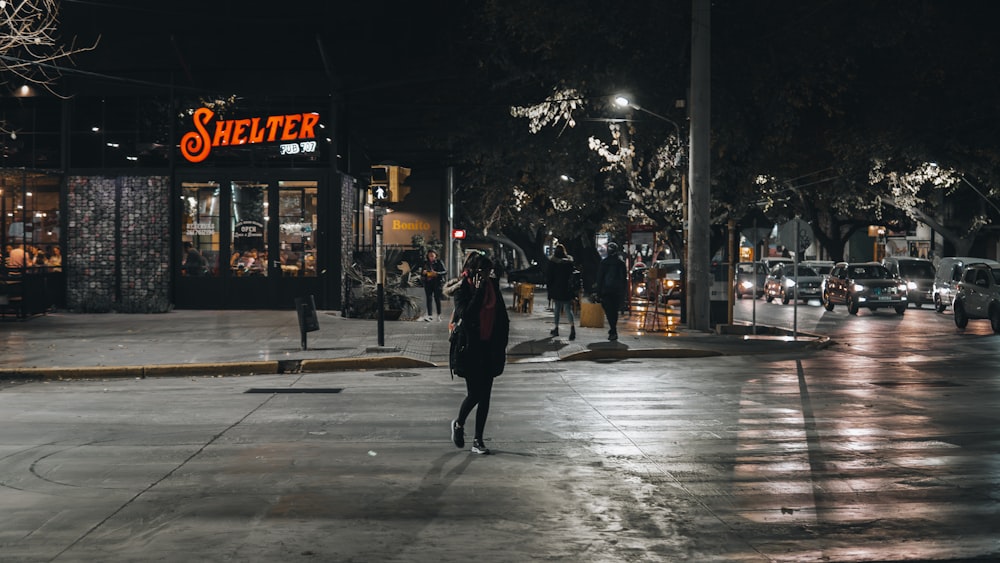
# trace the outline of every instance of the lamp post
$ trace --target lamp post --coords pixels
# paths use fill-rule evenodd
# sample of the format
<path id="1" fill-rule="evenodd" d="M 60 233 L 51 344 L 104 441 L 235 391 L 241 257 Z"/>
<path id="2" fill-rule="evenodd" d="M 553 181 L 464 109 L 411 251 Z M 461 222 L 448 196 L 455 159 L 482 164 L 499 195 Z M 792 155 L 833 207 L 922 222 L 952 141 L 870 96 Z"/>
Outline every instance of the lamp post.
<path id="1" fill-rule="evenodd" d="M 681 322 L 685 324 L 688 320 L 687 314 L 689 309 L 690 295 L 689 273 L 690 269 L 688 246 L 688 215 L 689 211 L 688 190 L 688 174 L 681 174 L 682 211 L 682 235 L 683 243 L 681 256 L 682 270 L 682 285 L 685 295 L 685 299 L 681 300 Z M 614 98 L 614 103 L 620 107 L 627 107 L 637 111 L 641 111 L 670 124 L 674 127 L 676 136 L 681 146 L 681 155 L 683 155 L 685 146 L 680 128 L 676 122 L 662 115 L 635 104 L 627 96 L 619 95 Z M 678 158 L 675 164 L 682 160 Z"/>

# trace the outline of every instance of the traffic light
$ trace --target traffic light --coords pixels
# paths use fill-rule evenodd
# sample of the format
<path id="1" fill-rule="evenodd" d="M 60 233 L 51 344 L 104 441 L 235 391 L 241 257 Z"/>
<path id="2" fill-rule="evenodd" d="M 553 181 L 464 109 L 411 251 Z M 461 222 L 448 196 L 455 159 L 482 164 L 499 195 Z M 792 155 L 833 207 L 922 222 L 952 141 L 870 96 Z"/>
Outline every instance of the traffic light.
<path id="1" fill-rule="evenodd" d="M 390 202 L 402 202 L 409 193 L 411 188 L 404 183 L 410 174 L 412 170 L 399 166 L 389 166 L 389 180 Z"/>
<path id="2" fill-rule="evenodd" d="M 387 190 L 387 197 L 381 201 L 394 203 L 403 201 L 410 191 L 410 186 L 404 185 L 404 183 L 412 171 L 408 168 L 395 165 L 371 165 L 372 175 L 371 185 L 373 192 L 373 199 L 378 200 L 379 198 L 375 197 L 377 186 L 385 186 Z"/>
<path id="3" fill-rule="evenodd" d="M 452 238 L 455 239 L 459 240 L 467 238 L 466 237 L 466 230 L 462 229 L 453 229 L 452 232 Z"/>
<path id="4" fill-rule="evenodd" d="M 371 199 L 375 205 L 384 205 L 388 203 L 390 194 L 388 186 L 386 185 L 373 184 L 371 187 Z"/>

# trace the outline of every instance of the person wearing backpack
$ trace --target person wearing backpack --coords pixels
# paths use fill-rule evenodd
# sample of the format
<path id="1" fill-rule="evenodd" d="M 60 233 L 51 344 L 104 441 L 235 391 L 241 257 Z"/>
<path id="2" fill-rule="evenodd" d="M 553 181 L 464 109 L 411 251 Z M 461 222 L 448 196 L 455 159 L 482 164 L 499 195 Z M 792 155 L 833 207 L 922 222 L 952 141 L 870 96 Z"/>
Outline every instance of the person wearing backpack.
<path id="1" fill-rule="evenodd" d="M 489 454 L 490 450 L 485 446 L 483 437 L 490 406 L 493 379 L 502 374 L 505 366 L 510 321 L 502 297 L 493 262 L 484 253 L 474 252 L 467 258 L 460 277 L 461 281 L 454 293 L 455 307 L 450 325 L 451 331 L 450 367 L 453 374 L 465 379 L 467 394 L 461 404 L 457 418 L 451 421 L 451 438 L 456 447 L 463 448 L 465 444 L 464 435 L 465 423 L 473 408 L 476 409 L 474 438 L 471 452 L 477 454 Z"/>

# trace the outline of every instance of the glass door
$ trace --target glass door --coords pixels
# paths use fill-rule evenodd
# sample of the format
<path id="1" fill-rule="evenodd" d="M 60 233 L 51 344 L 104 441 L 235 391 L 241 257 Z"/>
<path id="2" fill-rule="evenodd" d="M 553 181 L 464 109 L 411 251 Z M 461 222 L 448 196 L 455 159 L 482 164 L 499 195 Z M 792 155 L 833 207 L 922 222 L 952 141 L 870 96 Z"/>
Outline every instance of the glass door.
<path id="1" fill-rule="evenodd" d="M 183 181 L 180 185 L 179 220 L 179 244 L 176 252 L 174 302 L 180 308 L 258 309 L 293 308 L 295 298 L 311 295 L 321 297 L 323 266 L 320 259 L 320 180 L 277 180 L 272 178 L 251 180 L 226 178 L 218 180 Z"/>

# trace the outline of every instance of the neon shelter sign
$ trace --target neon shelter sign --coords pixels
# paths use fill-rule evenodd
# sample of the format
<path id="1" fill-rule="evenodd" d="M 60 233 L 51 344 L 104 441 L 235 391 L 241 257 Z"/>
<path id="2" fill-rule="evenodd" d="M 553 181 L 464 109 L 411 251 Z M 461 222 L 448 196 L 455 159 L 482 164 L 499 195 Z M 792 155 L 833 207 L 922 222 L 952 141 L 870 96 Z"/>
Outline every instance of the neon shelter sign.
<path id="1" fill-rule="evenodd" d="M 215 112 L 208 108 L 203 107 L 196 110 L 193 115 L 193 130 L 186 133 L 181 137 L 180 146 L 181 155 L 190 163 L 199 163 L 208 158 L 214 148 L 220 147 L 265 144 L 278 144 L 279 155 L 288 155 L 317 152 L 316 129 L 319 124 L 320 114 L 313 112 L 275 115 L 237 119 L 215 119 Z"/>

